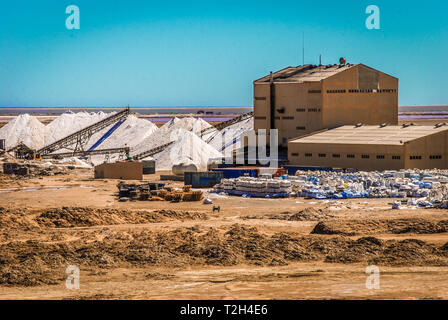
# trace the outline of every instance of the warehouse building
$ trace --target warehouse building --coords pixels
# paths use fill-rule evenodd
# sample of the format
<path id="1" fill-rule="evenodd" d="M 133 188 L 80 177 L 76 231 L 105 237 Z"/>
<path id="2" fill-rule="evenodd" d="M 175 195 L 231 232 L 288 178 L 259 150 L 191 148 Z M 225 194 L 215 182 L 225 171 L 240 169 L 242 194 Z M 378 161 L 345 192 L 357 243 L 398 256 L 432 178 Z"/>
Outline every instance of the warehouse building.
<path id="1" fill-rule="evenodd" d="M 393 125 L 398 124 L 398 79 L 362 64 L 346 64 L 345 59 L 341 57 L 339 65 L 306 65 L 286 68 L 254 81 L 254 130 L 265 129 L 278 129 L 279 139 L 279 145 L 286 147 L 288 139 L 299 137 L 320 130 L 343 125 L 353 125 L 359 123 L 370 125 L 388 124 Z"/>
<path id="2" fill-rule="evenodd" d="M 375 126 L 369 125 L 343 126 L 329 130 L 325 130 L 299 138 L 290 140 L 288 144 L 288 157 L 290 164 L 299 166 L 351 168 L 360 170 L 417 169 L 448 168 L 447 142 L 448 138 L 448 127 L 445 123 L 433 126 L 397 125 L 390 126 L 386 125 Z"/>

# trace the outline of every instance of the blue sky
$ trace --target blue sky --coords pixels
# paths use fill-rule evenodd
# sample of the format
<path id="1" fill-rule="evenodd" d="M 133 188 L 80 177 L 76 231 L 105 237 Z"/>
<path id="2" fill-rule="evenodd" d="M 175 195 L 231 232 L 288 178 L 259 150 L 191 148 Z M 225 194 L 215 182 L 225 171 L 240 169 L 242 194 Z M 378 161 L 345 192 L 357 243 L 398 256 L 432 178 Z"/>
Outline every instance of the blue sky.
<path id="1" fill-rule="evenodd" d="M 448 49 L 447 2 L 430 0 L 419 2 L 395 0 L 296 1 L 217 1 L 69 0 L 57 0 L 22 1 L 2 1 L 0 12 L 0 106 L 142 106 L 252 106 L 252 81 L 268 73 L 290 65 L 302 64 L 302 33 L 305 33 L 305 63 L 317 64 L 321 53 L 324 64 L 337 62 L 339 57 L 344 56 L 351 63 L 363 63 L 400 78 L 400 105 L 429 104 L 448 104 L 447 87 L 445 76 L 448 69 L 447 55 Z M 373 4 L 381 9 L 381 30 L 369 30 L 365 27 L 366 7 Z M 80 30 L 67 30 L 65 7 L 76 4 L 80 10 Z"/>

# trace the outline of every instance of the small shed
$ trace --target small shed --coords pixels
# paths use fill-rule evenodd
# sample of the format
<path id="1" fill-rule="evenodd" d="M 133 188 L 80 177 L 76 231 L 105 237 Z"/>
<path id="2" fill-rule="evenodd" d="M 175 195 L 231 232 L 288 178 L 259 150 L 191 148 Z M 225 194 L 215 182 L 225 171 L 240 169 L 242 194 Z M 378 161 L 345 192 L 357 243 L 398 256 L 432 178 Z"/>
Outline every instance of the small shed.
<path id="1" fill-rule="evenodd" d="M 100 165 L 94 167 L 94 177 L 97 179 L 110 179 L 133 180 L 143 180 L 143 167 L 141 162 L 137 162 L 123 161 L 124 162 L 108 163 L 104 163 Z"/>

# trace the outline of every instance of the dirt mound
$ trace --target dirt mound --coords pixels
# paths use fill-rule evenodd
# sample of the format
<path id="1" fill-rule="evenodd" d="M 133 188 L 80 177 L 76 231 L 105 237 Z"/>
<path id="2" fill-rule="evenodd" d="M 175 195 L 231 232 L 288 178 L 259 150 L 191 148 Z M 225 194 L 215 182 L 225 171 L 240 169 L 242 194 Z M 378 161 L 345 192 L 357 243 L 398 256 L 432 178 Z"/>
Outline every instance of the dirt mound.
<path id="1" fill-rule="evenodd" d="M 82 207 L 65 207 L 46 210 L 39 215 L 35 220 L 40 226 L 61 228 L 74 227 L 80 227 L 104 225 L 125 224 L 136 224 L 158 222 L 173 220 L 203 220 L 207 219 L 206 214 L 201 212 L 194 212 L 167 210 L 145 211 L 138 211 L 111 209 L 97 209 Z"/>
<path id="2" fill-rule="evenodd" d="M 245 216 L 241 219 L 275 219 L 279 220 L 300 221 L 319 221 L 329 219 L 334 217 L 329 211 L 328 209 L 316 209 L 312 207 L 308 207 L 298 212 L 292 213 L 287 211 L 279 214 L 272 214 L 257 216 Z"/>
<path id="3" fill-rule="evenodd" d="M 346 231 L 344 230 L 350 230 L 350 228 L 346 228 L 342 226 L 340 226 L 340 222 L 336 223 L 333 223 L 325 221 L 321 221 L 316 224 L 316 225 L 311 232 L 311 234 L 333 235 L 337 235 L 335 234 L 350 236 L 355 234 L 354 232 Z"/>
<path id="4" fill-rule="evenodd" d="M 49 243 L 41 241 L 12 242 L 0 245 L 0 284 L 9 285 L 38 285 L 44 283 L 52 283 L 66 277 L 64 270 L 69 265 L 77 265 L 82 269 L 88 267 L 106 268 L 160 266 L 172 268 L 189 265 L 215 265 L 228 266 L 242 264 L 267 265 L 285 265 L 294 261 L 320 261 L 344 263 L 364 262 L 386 265 L 448 265 L 448 243 L 440 248 L 416 239 L 382 241 L 374 237 L 364 237 L 354 240 L 343 236 L 325 237 L 314 235 L 301 236 L 297 234 L 281 232 L 270 236 L 262 233 L 255 228 L 237 225 L 225 228 L 184 228 L 167 231 L 114 231 L 108 228 L 95 231 L 95 240 L 88 233 L 83 237 L 67 242 Z"/>
<path id="5" fill-rule="evenodd" d="M 16 230 L 19 229 L 23 231 L 26 231 L 34 229 L 39 228 L 39 226 L 31 217 L 27 215 L 27 210 L 12 209 L 8 209 L 0 206 L 0 229 Z"/>
<path id="6" fill-rule="evenodd" d="M 352 235 L 365 234 L 376 234 L 381 233 L 402 234 L 406 233 L 425 234 L 431 234 L 448 232 L 448 220 L 433 221 L 420 218 L 409 218 L 405 219 L 372 219 L 336 220 L 320 221 L 311 232 L 313 234 L 336 234 L 352 236 Z"/>
<path id="7" fill-rule="evenodd" d="M 334 216 L 330 214 L 328 209 L 316 209 L 312 207 L 309 207 L 289 216 L 288 220 L 293 221 L 319 221 L 327 219 L 332 217 Z"/>

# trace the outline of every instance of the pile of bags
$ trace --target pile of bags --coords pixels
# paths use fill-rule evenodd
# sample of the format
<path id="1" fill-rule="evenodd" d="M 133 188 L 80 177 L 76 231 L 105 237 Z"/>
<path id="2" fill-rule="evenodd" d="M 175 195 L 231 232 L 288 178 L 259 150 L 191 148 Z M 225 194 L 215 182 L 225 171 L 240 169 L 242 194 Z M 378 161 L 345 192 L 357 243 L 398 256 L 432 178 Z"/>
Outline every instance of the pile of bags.
<path id="1" fill-rule="evenodd" d="M 264 178 L 242 177 L 234 179 L 222 179 L 221 182 L 214 187 L 214 191 L 219 193 L 224 192 L 233 195 L 238 195 L 246 197 L 261 197 L 265 198 L 276 197 L 289 197 L 291 190 L 291 181 L 279 178 L 274 178 L 270 179 Z"/>
<path id="2" fill-rule="evenodd" d="M 251 177 L 242 177 L 234 179 L 224 179 L 213 188 L 215 192 L 248 197 L 286 197 L 293 196 L 320 199 L 374 198 L 408 198 L 412 205 L 428 208 L 435 207 L 448 208 L 448 170 L 419 170 L 368 172 L 359 171 L 353 172 L 329 171 L 297 171 L 295 176 L 283 176 L 271 179 L 264 177 L 255 178 Z"/>

